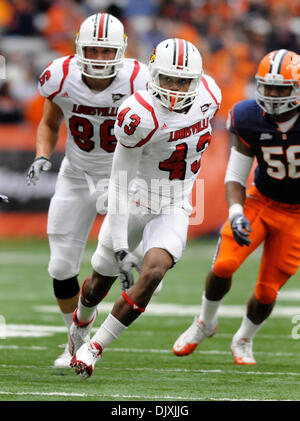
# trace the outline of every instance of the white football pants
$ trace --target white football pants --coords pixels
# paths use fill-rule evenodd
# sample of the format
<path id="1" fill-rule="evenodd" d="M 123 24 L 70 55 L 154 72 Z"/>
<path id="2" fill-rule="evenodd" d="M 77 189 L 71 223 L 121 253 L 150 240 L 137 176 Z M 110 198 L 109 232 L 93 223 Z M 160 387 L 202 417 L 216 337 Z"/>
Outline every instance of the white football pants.
<path id="1" fill-rule="evenodd" d="M 128 225 L 128 243 L 130 251 L 134 251 L 140 243 L 139 250 L 142 246 L 142 253 L 143 257 L 151 248 L 161 248 L 166 250 L 172 256 L 175 264 L 179 260 L 186 246 L 187 234 L 189 223 L 189 215 L 183 208 L 172 208 L 169 213 L 151 214 L 152 213 L 142 214 L 137 214 L 136 210 L 130 214 Z M 119 271 L 114 255 L 111 235 L 107 217 L 106 216 L 99 232 L 97 249 L 93 255 L 91 260 L 94 270 L 100 274 L 106 276 L 118 276 Z M 130 203 L 132 208 L 136 207 L 135 203 Z"/>

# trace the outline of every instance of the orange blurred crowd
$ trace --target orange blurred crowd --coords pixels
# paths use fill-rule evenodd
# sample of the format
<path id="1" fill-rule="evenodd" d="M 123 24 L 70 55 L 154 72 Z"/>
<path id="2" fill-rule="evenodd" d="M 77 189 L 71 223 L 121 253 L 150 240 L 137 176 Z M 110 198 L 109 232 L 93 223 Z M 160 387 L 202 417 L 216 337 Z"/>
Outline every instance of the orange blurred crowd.
<path id="1" fill-rule="evenodd" d="M 33 91 L 39 75 L 43 68 L 33 67 L 30 61 L 34 51 L 26 57 L 10 56 L 4 44 L 8 37 L 22 37 L 29 40 L 33 37 L 41 37 L 46 41 L 50 60 L 54 57 L 74 53 L 74 40 L 81 23 L 89 15 L 99 11 L 108 11 L 122 20 L 129 38 L 127 56 L 134 57 L 146 62 L 153 48 L 160 40 L 171 37 L 178 37 L 186 39 L 194 43 L 202 53 L 205 72 L 213 76 L 221 88 L 223 95 L 223 100 L 219 117 L 224 123 L 229 109 L 235 102 L 253 95 L 253 79 L 259 59 L 270 49 L 287 48 L 299 52 L 300 44 L 299 18 L 300 14 L 300 0 L 292 0 L 284 2 L 278 0 L 211 0 L 126 0 L 117 2 L 90 0 L 85 1 L 71 0 L 58 0 L 50 1 L 44 0 L 37 2 L 25 0 L 0 0 L 0 23 L 2 39 L 0 50 L 7 60 L 8 66 L 11 59 L 16 66 L 21 65 L 26 73 L 24 84 L 31 84 L 30 89 L 25 90 L 24 96 L 18 96 L 17 86 L 11 86 L 15 81 L 8 76 L 6 82 L 9 86 L 11 99 L 21 104 L 24 111 L 23 119 L 36 125 L 40 119 L 43 100 Z M 3 103 L 3 97 L 7 99 L 8 91 L 7 87 L 0 90 L 0 110 Z M 105 5 L 105 10 L 98 10 L 101 4 Z"/>

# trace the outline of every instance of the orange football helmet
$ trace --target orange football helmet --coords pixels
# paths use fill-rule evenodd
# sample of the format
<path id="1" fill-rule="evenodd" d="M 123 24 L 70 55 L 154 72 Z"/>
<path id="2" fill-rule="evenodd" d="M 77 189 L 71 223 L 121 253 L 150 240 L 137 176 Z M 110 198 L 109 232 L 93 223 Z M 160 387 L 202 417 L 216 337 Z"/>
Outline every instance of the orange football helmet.
<path id="1" fill-rule="evenodd" d="M 300 105 L 300 56 L 294 52 L 283 49 L 280 49 L 269 53 L 260 61 L 257 73 L 255 77 L 256 81 L 256 100 L 258 105 L 267 113 L 273 115 L 278 115 L 294 109 Z M 285 87 L 290 86 L 291 90 L 289 95 L 284 97 L 278 96 L 267 96 L 265 93 L 265 86 L 272 86 Z"/>

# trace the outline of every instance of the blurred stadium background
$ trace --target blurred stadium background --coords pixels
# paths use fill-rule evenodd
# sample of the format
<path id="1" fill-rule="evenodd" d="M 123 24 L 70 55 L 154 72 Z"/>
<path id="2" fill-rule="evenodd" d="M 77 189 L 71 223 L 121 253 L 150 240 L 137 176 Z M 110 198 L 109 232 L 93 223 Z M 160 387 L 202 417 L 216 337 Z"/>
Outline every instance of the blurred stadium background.
<path id="1" fill-rule="evenodd" d="M 25 174 L 34 156 L 36 128 L 42 113 L 43 100 L 37 92 L 37 82 L 40 74 L 50 61 L 60 56 L 73 54 L 75 35 L 82 21 L 94 12 L 105 11 L 112 13 L 124 23 L 129 40 L 127 56 L 137 58 L 146 63 L 154 46 L 165 38 L 174 37 L 184 38 L 194 43 L 202 53 L 205 72 L 213 76 L 221 88 L 223 95 L 222 107 L 214 122 L 214 135 L 212 145 L 204 155 L 200 177 L 205 179 L 204 221 L 200 226 L 190 226 L 189 236 L 193 238 L 216 232 L 227 217 L 223 185 L 223 180 L 229 149 L 229 140 L 225 128 L 228 109 L 234 102 L 254 96 L 254 76 L 258 62 L 265 53 L 274 49 L 285 48 L 300 52 L 300 1 L 259 0 L 120 0 L 116 2 L 108 0 L 0 0 L 0 53 L 6 59 L 6 79 L 0 79 L 0 192 L 10 197 L 10 205 L 0 204 L 0 236 L 5 237 L 35 237 L 46 236 L 46 215 L 50 198 L 53 194 L 57 172 L 63 154 L 66 131 L 64 126 L 53 159 L 53 170 L 43 176 L 38 185 L 30 188 L 25 185 Z M 97 223 L 90 236 L 95 237 L 99 227 Z"/>
<path id="2" fill-rule="evenodd" d="M 234 367 L 229 350 L 231 337 L 238 327 L 248 298 L 254 286 L 260 257 L 260 250 L 252 254 L 239 271 L 230 294 L 225 298 L 220 319 L 220 332 L 214 340 L 206 342 L 188 359 L 179 359 L 172 355 L 171 347 L 175 339 L 190 323 L 193 315 L 197 313 L 206 274 L 210 267 L 216 243 L 214 235 L 227 217 L 223 180 L 230 147 L 229 136 L 225 129 L 228 110 L 234 102 L 254 96 L 254 76 L 258 61 L 270 50 L 285 48 L 300 52 L 300 0 L 142 0 L 38 0 L 0 0 L 0 54 L 6 59 L 6 79 L 0 79 L 0 193 L 9 196 L 10 204 L 0 204 L 0 278 L 1 282 L 0 317 L 1 361 L 0 400 L 257 400 L 299 400 L 299 343 L 290 336 L 292 327 L 299 335 L 300 323 L 294 327 L 292 316 L 299 314 L 299 275 L 295 276 L 281 293 L 276 310 L 257 338 L 254 351 L 258 361 L 258 366 Z M 204 220 L 202 225 L 190 225 L 189 238 L 198 240 L 189 242 L 183 258 L 176 266 L 176 270 L 168 272 L 162 293 L 155 297 L 147 312 L 108 351 L 88 384 L 70 372 L 53 371 L 52 362 L 61 352 L 61 345 L 66 339 L 66 332 L 53 295 L 51 282 L 46 282 L 49 251 L 46 236 L 46 221 L 49 201 L 54 191 L 57 173 L 64 151 L 66 128 L 62 128 L 56 151 L 52 158 L 53 167 L 50 173 L 44 173 L 36 187 L 27 187 L 25 183 L 26 172 L 34 156 L 36 128 L 42 114 L 43 102 L 37 92 L 37 81 L 45 66 L 56 57 L 73 54 L 75 35 L 82 21 L 88 16 L 99 11 L 110 12 L 123 21 L 129 40 L 127 56 L 137 58 L 146 63 L 155 45 L 167 37 L 181 37 L 193 42 L 199 49 L 203 57 L 205 72 L 215 78 L 223 93 L 222 107 L 213 123 L 213 142 L 203 157 L 199 177 L 204 179 Z M 80 280 L 90 274 L 90 259 L 96 245 L 96 238 L 101 221 L 94 226 L 81 269 Z M 102 305 L 104 314 L 121 293 L 117 282 Z M 1 314 L 6 316 L 6 332 L 1 332 Z"/>

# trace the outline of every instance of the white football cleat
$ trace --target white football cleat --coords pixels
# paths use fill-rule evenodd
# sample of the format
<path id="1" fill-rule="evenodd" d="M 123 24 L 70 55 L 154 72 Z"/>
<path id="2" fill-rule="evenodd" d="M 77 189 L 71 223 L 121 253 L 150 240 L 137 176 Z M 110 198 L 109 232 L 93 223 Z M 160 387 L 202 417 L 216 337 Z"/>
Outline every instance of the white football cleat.
<path id="1" fill-rule="evenodd" d="M 69 368 L 72 356 L 69 351 L 69 344 L 66 344 L 63 352 L 54 362 L 54 367 L 59 368 Z"/>
<path id="2" fill-rule="evenodd" d="M 76 314 L 77 314 L 78 308 L 79 307 L 77 307 L 73 315 L 73 322 L 70 328 L 70 330 L 69 351 L 71 355 L 74 355 L 79 348 L 86 342 L 90 341 L 90 333 L 98 312 L 97 313 L 97 309 L 91 320 L 87 323 L 78 322 Z"/>
<path id="3" fill-rule="evenodd" d="M 191 354 L 202 341 L 207 337 L 211 337 L 217 332 L 218 328 L 217 323 L 214 324 L 214 327 L 209 327 L 205 325 L 203 321 L 195 317 L 194 321 L 190 327 L 182 334 L 178 338 L 175 342 L 172 349 L 174 354 L 178 356 L 185 356 Z"/>
<path id="4" fill-rule="evenodd" d="M 234 363 L 240 365 L 254 365 L 256 364 L 256 360 L 254 358 L 252 350 L 252 346 L 253 342 L 252 339 L 248 338 L 242 338 L 238 340 L 232 340 L 231 349 L 234 359 Z"/>
<path id="5" fill-rule="evenodd" d="M 75 368 L 75 372 L 79 375 L 85 379 L 91 376 L 93 372 L 96 362 L 101 358 L 102 352 L 102 348 L 100 344 L 96 342 L 87 342 L 82 345 L 74 355 L 72 358 L 70 365 L 73 368 Z"/>

